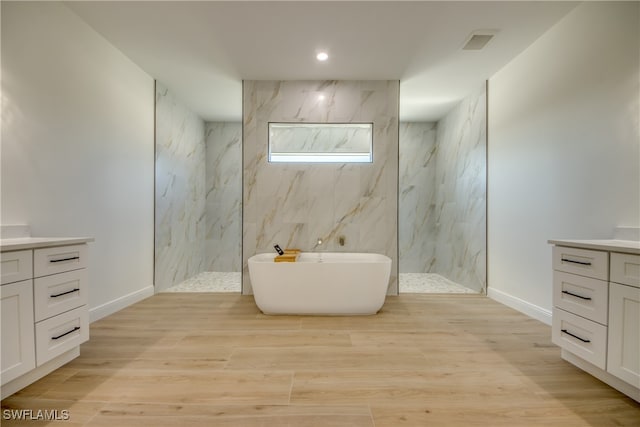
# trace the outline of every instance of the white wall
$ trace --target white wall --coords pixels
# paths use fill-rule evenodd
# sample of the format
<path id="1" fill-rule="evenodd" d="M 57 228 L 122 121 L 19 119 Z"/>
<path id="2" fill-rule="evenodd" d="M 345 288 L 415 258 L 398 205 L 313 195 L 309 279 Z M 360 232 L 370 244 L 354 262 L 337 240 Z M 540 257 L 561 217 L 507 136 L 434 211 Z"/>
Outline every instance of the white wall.
<path id="1" fill-rule="evenodd" d="M 153 292 L 154 132 L 153 79 L 107 42 L 61 3 L 41 2 L 2 2 L 2 99 L 1 220 L 3 224 L 30 224 L 34 236 L 90 236 L 96 239 L 90 246 L 90 304 L 92 319 L 101 317 Z"/>
<path id="2" fill-rule="evenodd" d="M 640 142 L 638 128 L 640 11 L 638 2 L 584 2 L 489 80 L 488 237 L 488 277 L 489 295 L 549 323 L 552 298 L 551 250 L 546 241 L 551 238 L 610 238 L 616 226 L 638 226 L 640 219 Z"/>

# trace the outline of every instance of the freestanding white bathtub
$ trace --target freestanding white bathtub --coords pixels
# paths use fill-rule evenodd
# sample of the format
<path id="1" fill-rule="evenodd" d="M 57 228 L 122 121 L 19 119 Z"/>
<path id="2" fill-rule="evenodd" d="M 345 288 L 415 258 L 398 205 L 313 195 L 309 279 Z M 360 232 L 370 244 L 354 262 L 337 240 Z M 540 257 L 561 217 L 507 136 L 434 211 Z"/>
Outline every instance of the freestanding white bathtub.
<path id="1" fill-rule="evenodd" d="M 361 253 L 308 253 L 302 252 L 296 262 L 274 262 L 274 253 L 258 254 L 249 258 L 248 262 L 249 272 L 256 304 L 263 313 L 269 314 L 340 315 L 368 315 L 377 313 L 384 303 L 389 281 L 391 266 L 391 259 L 385 255 Z"/>

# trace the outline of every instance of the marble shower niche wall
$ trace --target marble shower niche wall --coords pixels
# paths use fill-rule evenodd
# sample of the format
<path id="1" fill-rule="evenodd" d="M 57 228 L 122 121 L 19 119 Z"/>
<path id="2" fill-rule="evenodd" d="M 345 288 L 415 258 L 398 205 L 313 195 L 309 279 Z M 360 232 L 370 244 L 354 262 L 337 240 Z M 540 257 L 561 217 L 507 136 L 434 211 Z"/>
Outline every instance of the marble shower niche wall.
<path id="1" fill-rule="evenodd" d="M 437 123 L 431 122 L 400 122 L 399 183 L 399 272 L 404 273 L 428 273 L 434 267 L 436 246 L 435 214 L 436 202 L 436 146 Z"/>
<path id="2" fill-rule="evenodd" d="M 462 100 L 460 104 L 438 122 L 437 131 L 436 186 L 435 220 L 436 252 L 431 271 L 481 293 L 486 292 L 486 91 L 484 85 L 479 91 Z"/>
<path id="3" fill-rule="evenodd" d="M 486 93 L 483 89 L 464 99 L 442 119 L 436 123 L 404 122 L 400 124 L 399 239 L 399 267 L 401 273 L 435 273 L 482 294 L 486 288 Z"/>
<path id="4" fill-rule="evenodd" d="M 242 221 L 241 213 L 242 191 L 242 122 L 207 122 L 206 127 L 206 259 L 205 265 L 206 271 L 221 272 L 241 272 Z"/>
<path id="5" fill-rule="evenodd" d="M 155 255 L 155 282 L 156 292 L 161 291 L 204 271 L 205 238 L 205 125 L 202 119 L 187 108 L 163 85 L 157 81 L 156 88 L 156 230 Z"/>
<path id="6" fill-rule="evenodd" d="M 310 251 L 374 252 L 388 255 L 393 260 L 389 294 L 397 294 L 397 230 L 399 81 L 243 81 L 243 174 L 243 294 L 252 293 L 247 266 L 247 259 L 256 253 L 273 252 L 273 244 Z M 296 164 L 268 162 L 268 122 L 359 123 L 373 122 L 373 163 L 351 164 Z M 345 237 L 344 247 L 339 245 L 339 237 Z M 317 246 L 317 238 L 323 239 L 323 245 Z"/>

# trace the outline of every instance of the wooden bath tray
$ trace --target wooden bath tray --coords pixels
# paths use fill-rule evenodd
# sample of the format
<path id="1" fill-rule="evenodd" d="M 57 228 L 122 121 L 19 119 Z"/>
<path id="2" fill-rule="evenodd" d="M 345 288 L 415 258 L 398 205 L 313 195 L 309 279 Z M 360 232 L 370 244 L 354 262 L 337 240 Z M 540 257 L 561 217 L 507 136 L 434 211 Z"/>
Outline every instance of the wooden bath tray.
<path id="1" fill-rule="evenodd" d="M 285 249 L 283 255 L 279 255 L 274 258 L 274 262 L 296 262 L 299 255 L 301 251 L 300 249 Z"/>

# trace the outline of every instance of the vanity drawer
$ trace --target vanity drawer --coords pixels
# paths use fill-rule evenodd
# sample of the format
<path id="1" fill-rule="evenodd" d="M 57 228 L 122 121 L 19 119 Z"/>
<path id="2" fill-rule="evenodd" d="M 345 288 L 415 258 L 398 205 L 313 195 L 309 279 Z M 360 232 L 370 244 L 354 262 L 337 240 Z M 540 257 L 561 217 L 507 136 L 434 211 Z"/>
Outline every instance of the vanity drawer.
<path id="1" fill-rule="evenodd" d="M 38 278 L 34 280 L 34 296 L 35 318 L 36 322 L 40 321 L 81 306 L 87 304 L 88 298 L 88 274 L 86 269 L 82 269 Z"/>
<path id="2" fill-rule="evenodd" d="M 590 250 L 568 247 L 554 246 L 553 251 L 553 266 L 554 270 L 566 272 L 588 277 L 591 277 L 602 280 L 608 280 L 608 252 Z"/>
<path id="3" fill-rule="evenodd" d="M 87 244 L 73 245 L 38 249 L 34 250 L 34 277 L 39 277 L 84 268 L 87 266 Z"/>
<path id="4" fill-rule="evenodd" d="M 590 363 L 602 369 L 606 369 L 607 331 L 607 327 L 557 308 L 554 307 L 552 321 L 552 342 Z"/>
<path id="5" fill-rule="evenodd" d="M 36 324 L 36 362 L 38 367 L 55 357 L 81 344 L 89 339 L 89 321 L 88 310 L 83 306 L 40 322 Z"/>
<path id="6" fill-rule="evenodd" d="M 0 259 L 1 283 L 2 285 L 15 282 L 29 279 L 33 277 L 33 259 L 32 250 L 22 250 L 24 251 L 3 252 Z"/>
<path id="7" fill-rule="evenodd" d="M 553 298 L 554 306 L 594 321 L 606 326 L 608 322 L 608 282 L 587 277 L 557 271 L 553 271 L 553 287 L 554 291 Z"/>
<path id="8" fill-rule="evenodd" d="M 636 287 L 640 287 L 640 255 L 616 253 L 611 253 L 611 264 L 610 281 Z"/>

